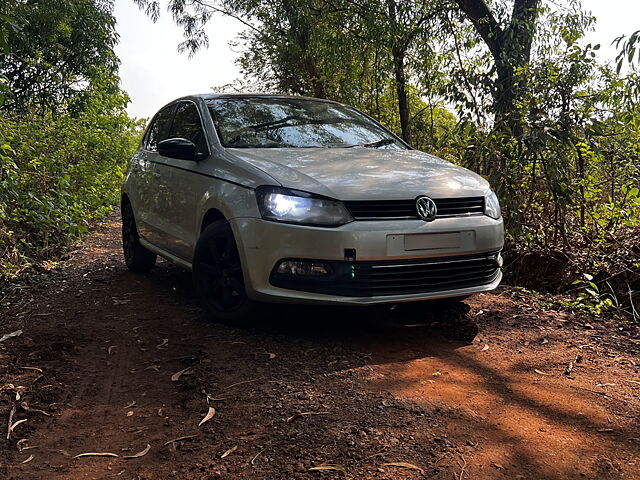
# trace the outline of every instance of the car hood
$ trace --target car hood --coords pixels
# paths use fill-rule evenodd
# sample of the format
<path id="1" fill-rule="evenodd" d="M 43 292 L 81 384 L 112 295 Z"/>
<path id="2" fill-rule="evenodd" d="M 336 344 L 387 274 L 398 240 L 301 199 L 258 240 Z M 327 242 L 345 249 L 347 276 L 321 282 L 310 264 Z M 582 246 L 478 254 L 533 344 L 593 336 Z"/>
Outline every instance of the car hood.
<path id="1" fill-rule="evenodd" d="M 244 162 L 263 171 L 285 187 L 302 190 L 342 200 L 389 200 L 412 199 L 419 195 L 426 195 L 441 198 L 483 196 L 489 188 L 488 182 L 475 173 L 434 156 L 415 150 L 402 150 L 357 148 L 317 148 L 303 149 L 299 148 L 273 149 L 226 149 L 235 162 Z"/>

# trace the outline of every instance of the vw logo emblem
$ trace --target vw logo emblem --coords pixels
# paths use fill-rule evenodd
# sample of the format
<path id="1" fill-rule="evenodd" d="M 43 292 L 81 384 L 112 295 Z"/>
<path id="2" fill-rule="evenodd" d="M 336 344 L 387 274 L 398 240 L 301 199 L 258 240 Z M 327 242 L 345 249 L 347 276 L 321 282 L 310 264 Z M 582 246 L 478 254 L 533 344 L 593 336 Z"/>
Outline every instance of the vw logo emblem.
<path id="1" fill-rule="evenodd" d="M 436 218 L 437 212 L 437 207 L 434 201 L 430 198 L 426 196 L 421 196 L 416 199 L 416 207 L 418 215 L 421 219 L 428 222 L 432 221 Z"/>

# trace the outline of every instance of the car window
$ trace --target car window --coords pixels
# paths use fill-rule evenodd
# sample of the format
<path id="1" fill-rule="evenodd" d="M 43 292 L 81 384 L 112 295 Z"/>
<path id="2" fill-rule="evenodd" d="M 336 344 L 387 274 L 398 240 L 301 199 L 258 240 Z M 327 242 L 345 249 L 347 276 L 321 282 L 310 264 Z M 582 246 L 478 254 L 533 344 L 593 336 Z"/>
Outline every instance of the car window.
<path id="1" fill-rule="evenodd" d="M 339 104 L 308 99 L 287 98 L 235 97 L 222 97 L 208 101 L 208 108 L 223 146 L 231 148 L 310 148 L 314 147 L 345 148 L 360 146 L 379 148 L 406 149 L 405 145 L 389 132 L 356 110 Z"/>
<path id="2" fill-rule="evenodd" d="M 196 153 L 207 153 L 206 140 L 203 131 L 201 120 L 196 106 L 191 102 L 181 102 L 178 105 L 174 118 L 169 138 L 184 138 L 193 142 L 196 146 Z"/>
<path id="3" fill-rule="evenodd" d="M 168 106 L 160 111 L 153 120 L 148 132 L 145 147 L 148 150 L 153 151 L 157 151 L 157 144 L 161 141 L 169 138 L 169 128 L 175 107 L 175 105 Z"/>

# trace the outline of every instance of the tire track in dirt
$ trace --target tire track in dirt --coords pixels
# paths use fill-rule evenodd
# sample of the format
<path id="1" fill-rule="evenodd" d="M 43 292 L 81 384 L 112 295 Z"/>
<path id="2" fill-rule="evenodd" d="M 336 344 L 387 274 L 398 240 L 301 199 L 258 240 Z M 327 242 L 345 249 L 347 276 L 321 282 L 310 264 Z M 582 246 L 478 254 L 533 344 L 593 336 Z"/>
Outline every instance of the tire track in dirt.
<path id="1" fill-rule="evenodd" d="M 140 276 L 126 272 L 120 260 L 116 222 L 92 235 L 86 247 L 74 255 L 66 267 L 42 283 L 24 290 L 14 306 L 2 310 L 8 326 L 20 324 L 27 338 L 0 345 L 0 384 L 24 385 L 23 400 L 52 414 L 51 418 L 18 409 L 18 418 L 28 418 L 25 428 L 0 449 L 0 474 L 9 479 L 57 480 L 94 479 L 268 479 L 359 478 L 376 479 L 461 478 L 486 479 L 609 479 L 640 478 L 638 388 L 626 380 L 639 381 L 637 349 L 622 337 L 615 343 L 610 325 L 542 307 L 510 289 L 470 299 L 461 311 L 443 312 L 424 305 L 392 309 L 280 308 L 258 328 L 238 330 L 208 322 L 196 304 L 188 275 L 162 262 L 151 274 Z M 446 340 L 453 332 L 470 331 L 481 330 L 473 344 Z M 15 393 L 5 389 L 0 397 L 0 418 L 6 418 Z M 71 458 L 85 451 L 114 451 L 120 458 Z M 347 471 L 313 472 L 308 468 L 334 463 Z M 216 407 L 217 414 L 201 427 L 196 426 L 210 405 Z M 152 449 L 143 457 L 125 461 L 122 457 L 141 451 L 148 443 Z M 37 372 L 18 369 L 25 364 L 43 368 L 45 376 L 36 382 Z M 561 372 L 580 353 L 571 378 Z M 17 452 L 16 442 L 22 438 L 34 449 Z M 170 380 L 173 373 L 188 369 L 176 382 Z M 455 319 L 455 328 L 438 325 Z M 585 321 L 596 328 L 585 331 Z M 189 437 L 166 445 L 167 440 Z"/>

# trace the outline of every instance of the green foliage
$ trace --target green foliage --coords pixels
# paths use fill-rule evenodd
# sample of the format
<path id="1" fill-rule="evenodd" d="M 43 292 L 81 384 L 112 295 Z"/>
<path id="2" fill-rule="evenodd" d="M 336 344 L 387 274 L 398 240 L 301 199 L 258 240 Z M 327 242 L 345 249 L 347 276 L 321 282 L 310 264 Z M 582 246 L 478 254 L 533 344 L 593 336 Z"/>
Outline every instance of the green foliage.
<path id="1" fill-rule="evenodd" d="M 620 309 L 620 305 L 614 291 L 610 284 L 606 284 L 610 292 L 602 292 L 598 286 L 593 281 L 593 276 L 589 274 L 583 274 L 583 278 L 577 280 L 571 283 L 580 290 L 578 293 L 575 301 L 569 303 L 569 306 L 576 307 L 581 310 L 587 311 L 592 314 L 599 316 L 608 311 L 614 309 Z"/>
<path id="2" fill-rule="evenodd" d="M 141 125 L 130 120 L 124 111 L 126 97 L 120 92 L 109 96 L 99 89 L 92 95 L 87 94 L 87 109 L 76 117 L 69 114 L 55 116 L 25 116 L 18 122 L 0 117 L 0 138 L 6 139 L 0 147 L 0 257 L 0 274 L 14 273 L 35 260 L 52 256 L 63 246 L 72 242 L 87 232 L 88 226 L 94 221 L 103 218 L 119 200 L 119 190 L 127 159 L 136 147 Z"/>
<path id="3" fill-rule="evenodd" d="M 0 88 L 0 125 L 0 277 L 17 273 L 33 262 L 52 258 L 64 247 L 86 233 L 91 222 L 104 217 L 118 201 L 118 193 L 127 159 L 136 146 L 142 125 L 129 119 L 125 111 L 128 98 L 118 87 L 117 60 L 112 50 L 116 39 L 115 22 L 105 2 L 88 0 L 45 0 L 36 2 L 11 2 L 0 5 Z"/>
<path id="4" fill-rule="evenodd" d="M 117 37 L 115 30 L 115 20 L 110 11 L 109 3 L 96 0 L 39 0 L 34 2 L 16 1 L 3 2 L 0 12 L 0 46 L 5 52 L 0 58 L 0 70 L 7 81 L 9 93 L 4 108 L 14 113 L 43 115 L 50 111 L 57 112 L 66 110 L 88 86 L 97 81 L 104 83 L 107 79 L 113 88 L 118 86 L 117 70 L 118 60 L 113 50 Z"/>

